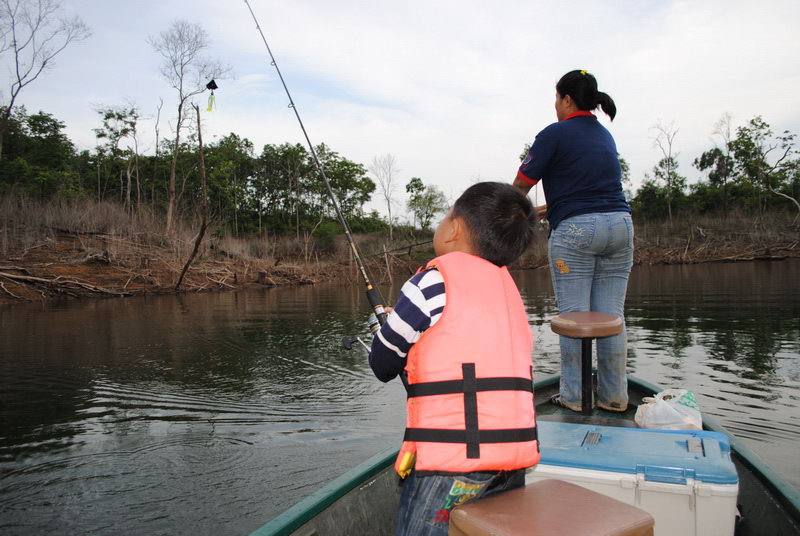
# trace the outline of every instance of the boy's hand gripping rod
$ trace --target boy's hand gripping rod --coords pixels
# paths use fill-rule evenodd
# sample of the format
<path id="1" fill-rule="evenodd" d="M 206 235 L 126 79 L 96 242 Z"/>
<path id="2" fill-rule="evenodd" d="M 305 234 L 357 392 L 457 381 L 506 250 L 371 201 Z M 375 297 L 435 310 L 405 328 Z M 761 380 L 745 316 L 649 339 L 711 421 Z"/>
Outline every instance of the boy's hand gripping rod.
<path id="1" fill-rule="evenodd" d="M 367 288 L 366 292 L 368 300 L 374 312 L 378 325 L 382 325 L 386 320 L 387 314 L 384 310 L 384 302 L 379 290 L 372 285 L 350 229 L 341 210 L 340 206 L 309 137 L 277 63 L 268 43 L 248 0 L 244 0 L 260 34 L 271 60 L 271 64 L 276 70 L 289 101 L 289 106 L 294 112 L 303 133 L 318 172 L 324 183 L 340 224 L 344 230 L 348 242 L 361 275 Z M 352 345 L 353 340 L 346 337 Z M 343 338 L 342 343 L 348 347 Z"/>

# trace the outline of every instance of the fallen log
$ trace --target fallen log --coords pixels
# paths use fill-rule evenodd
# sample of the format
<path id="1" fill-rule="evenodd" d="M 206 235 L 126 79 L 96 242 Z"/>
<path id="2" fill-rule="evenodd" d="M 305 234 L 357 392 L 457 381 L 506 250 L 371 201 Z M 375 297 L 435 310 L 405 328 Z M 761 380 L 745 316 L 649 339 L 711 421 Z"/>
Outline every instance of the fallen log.
<path id="1" fill-rule="evenodd" d="M 26 298 L 21 297 L 17 295 L 12 292 L 7 288 L 5 286 L 1 281 L 0 283 L 0 288 L 13 298 L 24 301 L 31 301 Z"/>
<path id="2" fill-rule="evenodd" d="M 0 277 L 15 281 L 19 281 L 28 283 L 34 286 L 41 286 L 76 297 L 75 293 L 69 292 L 70 286 L 83 288 L 92 292 L 120 296 L 131 296 L 129 292 L 108 289 L 80 281 L 76 279 L 68 279 L 60 276 L 50 279 L 26 275 L 11 274 L 0 271 Z"/>

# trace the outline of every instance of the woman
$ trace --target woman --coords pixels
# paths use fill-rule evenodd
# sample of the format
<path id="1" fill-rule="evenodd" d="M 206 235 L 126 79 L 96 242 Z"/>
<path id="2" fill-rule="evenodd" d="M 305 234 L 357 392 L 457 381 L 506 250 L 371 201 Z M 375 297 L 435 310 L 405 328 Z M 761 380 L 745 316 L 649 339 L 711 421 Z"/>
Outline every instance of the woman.
<path id="1" fill-rule="evenodd" d="M 616 114 L 616 106 L 609 95 L 599 91 L 595 77 L 585 70 L 575 70 L 564 75 L 556 85 L 555 109 L 558 122 L 548 126 L 537 135 L 514 180 L 514 185 L 527 194 L 538 181 L 542 181 L 547 204 L 536 208 L 542 216 L 545 212 L 550 225 L 548 249 L 552 280 L 560 313 L 590 311 L 613 313 L 623 318 L 624 301 L 633 257 L 633 229 L 629 207 L 623 194 L 619 159 L 614 139 L 591 112 L 599 107 L 613 120 Z M 608 411 L 624 411 L 628 405 L 626 371 L 626 336 L 624 328 L 620 335 L 597 339 L 598 373 L 597 406 Z M 552 401 L 575 411 L 581 411 L 581 340 L 560 336 L 562 374 L 559 393 Z"/>

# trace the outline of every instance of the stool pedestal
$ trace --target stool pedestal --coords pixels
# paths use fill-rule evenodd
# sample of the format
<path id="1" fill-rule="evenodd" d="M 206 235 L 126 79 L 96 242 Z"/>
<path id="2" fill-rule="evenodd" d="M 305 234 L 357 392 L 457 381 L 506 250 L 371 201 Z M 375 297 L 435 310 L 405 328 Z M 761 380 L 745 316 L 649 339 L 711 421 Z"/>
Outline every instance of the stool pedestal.
<path id="1" fill-rule="evenodd" d="M 592 370 L 591 366 L 592 350 L 592 339 L 616 335 L 622 332 L 623 320 L 615 314 L 596 312 L 571 312 L 559 315 L 552 319 L 551 328 L 554 333 L 568 337 L 581 339 L 582 351 L 581 379 L 582 383 L 581 405 L 583 414 L 588 415 L 592 413 Z"/>

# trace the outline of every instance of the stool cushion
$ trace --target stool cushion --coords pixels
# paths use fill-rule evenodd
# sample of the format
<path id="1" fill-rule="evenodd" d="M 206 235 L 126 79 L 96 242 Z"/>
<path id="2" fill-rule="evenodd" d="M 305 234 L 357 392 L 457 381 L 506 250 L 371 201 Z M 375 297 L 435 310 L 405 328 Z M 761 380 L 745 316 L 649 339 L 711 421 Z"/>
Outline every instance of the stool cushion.
<path id="1" fill-rule="evenodd" d="M 468 503 L 454 509 L 450 516 L 449 536 L 501 536 L 520 535 L 543 536 L 653 536 L 654 520 L 650 514 L 638 508 L 574 484 L 558 480 L 548 479 L 539 481 L 520 488 Z"/>
<path id="2" fill-rule="evenodd" d="M 572 312 L 559 315 L 552 319 L 551 324 L 552 331 L 560 335 L 576 338 L 593 338 L 611 336 L 621 333 L 623 324 L 622 320 L 619 316 L 610 313 L 590 312 Z"/>

